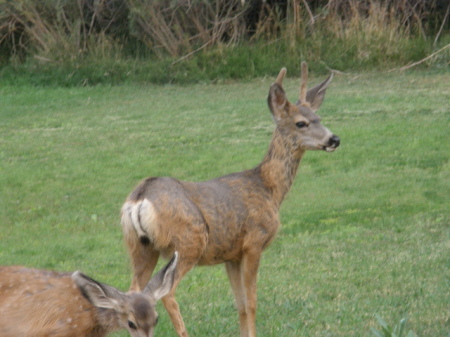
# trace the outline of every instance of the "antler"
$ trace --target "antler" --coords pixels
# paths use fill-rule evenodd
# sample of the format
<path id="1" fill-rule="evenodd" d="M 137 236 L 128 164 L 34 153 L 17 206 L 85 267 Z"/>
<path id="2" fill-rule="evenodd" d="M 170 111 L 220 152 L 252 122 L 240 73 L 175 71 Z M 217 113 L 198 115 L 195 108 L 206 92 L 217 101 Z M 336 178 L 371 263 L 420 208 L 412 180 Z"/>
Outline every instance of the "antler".
<path id="1" fill-rule="evenodd" d="M 308 71 L 308 67 L 306 62 L 304 60 L 301 64 L 301 84 L 300 88 L 299 99 L 302 105 L 308 104 L 306 100 L 307 89 Z"/>
<path id="2" fill-rule="evenodd" d="M 281 86 L 282 86 L 282 82 L 286 74 L 287 70 L 285 67 L 281 69 L 280 72 L 277 77 L 275 82 Z"/>

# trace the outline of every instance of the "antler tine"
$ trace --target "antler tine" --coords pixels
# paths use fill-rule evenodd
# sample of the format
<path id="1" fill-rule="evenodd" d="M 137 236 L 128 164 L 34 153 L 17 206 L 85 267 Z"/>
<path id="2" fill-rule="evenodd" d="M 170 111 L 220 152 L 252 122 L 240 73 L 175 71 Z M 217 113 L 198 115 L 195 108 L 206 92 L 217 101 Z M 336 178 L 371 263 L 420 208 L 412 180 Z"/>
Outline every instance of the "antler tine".
<path id="1" fill-rule="evenodd" d="M 277 77 L 275 82 L 281 86 L 282 84 L 282 82 L 286 74 L 287 70 L 284 66 L 280 71 L 280 72 Z"/>
<path id="2" fill-rule="evenodd" d="M 301 104 L 305 104 L 306 102 L 307 87 L 308 75 L 308 69 L 307 64 L 304 60 L 301 64 L 301 83 L 299 97 Z"/>

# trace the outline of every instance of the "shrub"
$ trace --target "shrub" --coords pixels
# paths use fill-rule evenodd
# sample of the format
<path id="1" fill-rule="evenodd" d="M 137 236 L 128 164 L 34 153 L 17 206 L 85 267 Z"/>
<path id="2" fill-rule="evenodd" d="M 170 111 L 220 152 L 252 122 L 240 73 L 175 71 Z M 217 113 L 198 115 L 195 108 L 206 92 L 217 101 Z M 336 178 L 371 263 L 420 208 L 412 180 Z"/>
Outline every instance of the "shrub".
<path id="1" fill-rule="evenodd" d="M 7 78 L 11 74 L 31 72 L 36 81 L 46 77 L 45 83 L 50 82 L 68 85 L 93 84 L 105 82 L 114 83 L 131 80 L 142 80 L 142 73 L 148 74 L 147 79 L 158 83 L 247 78 L 274 74 L 282 66 L 289 66 L 290 70 L 298 72 L 302 58 L 308 60 L 313 71 L 324 71 L 328 68 L 342 70 L 382 69 L 399 66 L 422 59 L 448 37 L 448 15 L 443 14 L 443 2 L 439 0 L 418 3 L 408 0 L 375 1 L 371 0 L 319 1 L 303 1 L 181 0 L 177 1 L 111 0 L 100 1 L 90 0 L 69 1 L 65 0 L 0 0 L 0 61 L 3 65 L 2 75 Z M 445 64 L 446 57 L 432 59 L 434 63 Z M 430 35 L 438 31 L 434 39 Z M 53 80 L 49 77 L 59 75 Z"/>

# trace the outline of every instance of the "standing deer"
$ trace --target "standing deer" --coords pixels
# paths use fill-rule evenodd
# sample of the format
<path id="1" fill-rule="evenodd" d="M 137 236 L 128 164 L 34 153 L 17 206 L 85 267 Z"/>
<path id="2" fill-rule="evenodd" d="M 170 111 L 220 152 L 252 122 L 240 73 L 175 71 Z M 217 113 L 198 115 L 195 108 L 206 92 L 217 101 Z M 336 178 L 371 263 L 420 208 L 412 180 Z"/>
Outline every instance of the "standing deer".
<path id="1" fill-rule="evenodd" d="M 121 329 L 127 329 L 132 337 L 152 337 L 154 328 L 157 322 L 157 315 L 155 309 L 155 302 L 168 293 L 172 287 L 179 254 L 175 253 L 172 259 L 145 287 L 142 292 L 133 292 L 123 293 L 113 287 L 100 283 L 77 271 L 72 274 L 26 268 L 19 266 L 0 266 L 0 337 L 103 337 L 112 332 Z"/>
<path id="2" fill-rule="evenodd" d="M 141 290 L 151 276 L 160 255 L 167 257 L 179 250 L 179 262 L 173 286 L 168 295 L 161 299 L 179 336 L 188 336 L 175 296 L 175 290 L 183 276 L 196 265 L 210 265 L 225 263 L 226 269 L 235 298 L 240 320 L 240 333 L 242 337 L 255 337 L 256 289 L 257 272 L 262 252 L 273 239 L 280 225 L 279 208 L 295 177 L 300 161 L 306 150 L 324 150 L 331 153 L 340 145 L 340 139 L 321 124 L 319 116 L 315 114 L 323 101 L 326 89 L 332 78 L 332 73 L 326 80 L 307 91 L 307 64 L 302 62 L 302 77 L 299 100 L 294 104 L 288 102 L 282 83 L 287 69 L 282 69 L 269 91 L 268 104 L 276 125 L 268 151 L 261 163 L 254 168 L 203 182 L 187 182 L 167 177 L 150 177 L 141 182 L 128 197 L 122 208 L 122 225 L 126 244 L 130 254 L 134 273 L 131 289 Z"/>

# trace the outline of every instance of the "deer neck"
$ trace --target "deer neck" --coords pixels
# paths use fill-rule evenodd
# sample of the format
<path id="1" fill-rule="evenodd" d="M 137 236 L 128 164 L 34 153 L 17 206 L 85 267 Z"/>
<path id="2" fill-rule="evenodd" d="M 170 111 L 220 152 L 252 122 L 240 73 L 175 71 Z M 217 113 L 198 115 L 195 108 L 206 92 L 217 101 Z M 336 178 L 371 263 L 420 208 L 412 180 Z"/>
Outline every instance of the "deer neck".
<path id="1" fill-rule="evenodd" d="M 302 157 L 305 151 L 299 148 L 295 145 L 296 141 L 295 135 L 279 126 L 278 125 L 273 134 L 271 142 L 268 151 L 263 160 L 258 167 L 260 174 L 265 186 L 271 191 L 274 201 L 279 208 L 282 201 L 292 185 L 295 177 Z"/>
<path id="2" fill-rule="evenodd" d="M 114 332 L 118 330 L 123 329 L 119 323 L 119 318 L 117 312 L 113 310 L 109 309 L 100 308 L 96 308 L 97 312 L 97 316 L 98 324 L 95 329 L 95 334 L 91 336 L 102 336 Z"/>

